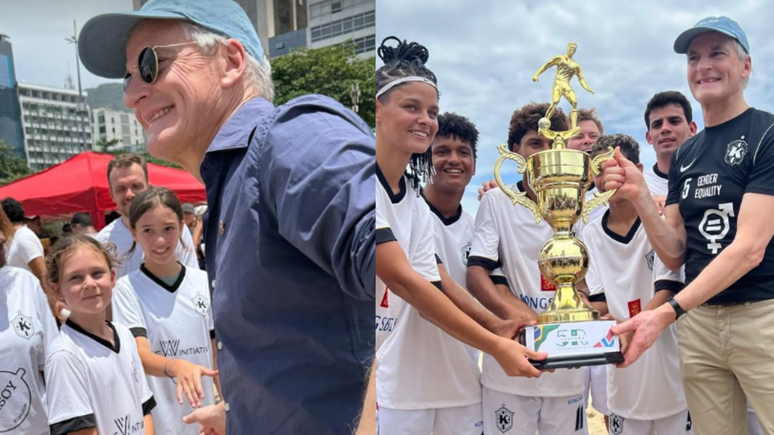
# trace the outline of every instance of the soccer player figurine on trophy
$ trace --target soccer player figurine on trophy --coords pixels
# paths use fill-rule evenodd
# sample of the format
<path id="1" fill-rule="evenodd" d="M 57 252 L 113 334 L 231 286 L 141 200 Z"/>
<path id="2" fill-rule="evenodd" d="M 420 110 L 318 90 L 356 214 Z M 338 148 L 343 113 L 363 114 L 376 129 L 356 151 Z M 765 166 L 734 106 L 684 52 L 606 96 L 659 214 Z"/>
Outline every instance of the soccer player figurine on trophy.
<path id="1" fill-rule="evenodd" d="M 557 291 L 549 307 L 537 317 L 538 326 L 525 326 L 523 340 L 525 345 L 533 350 L 549 352 L 547 360 L 532 363 L 538 368 L 556 368 L 615 363 L 623 361 L 618 339 L 609 331 L 616 322 L 612 320 L 599 320 L 599 312 L 587 305 L 578 295 L 574 285 L 586 275 L 590 261 L 587 248 L 575 235 L 573 227 L 580 217 L 587 223 L 589 214 L 594 208 L 605 204 L 615 191 L 598 194 L 586 204 L 585 195 L 592 183 L 591 172 L 598 175 L 601 163 L 613 157 L 613 150 L 592 159 L 582 151 L 567 149 L 566 142 L 578 133 L 577 122 L 577 100 L 570 84 L 572 77 L 577 75 L 583 88 L 593 93 L 586 84 L 580 67 L 572 58 L 578 45 L 570 42 L 567 55 L 558 55 L 541 67 L 533 78 L 535 82 L 541 73 L 551 66 L 557 66 L 557 75 L 553 85 L 553 103 L 539 123 L 539 135 L 553 140 L 552 149 L 534 154 L 527 159 L 518 154 L 508 151 L 504 143 L 497 149 L 501 155 L 495 166 L 495 178 L 498 185 L 514 204 L 525 206 L 533 212 L 536 223 L 545 218 L 555 234 L 541 248 L 538 262 L 542 277 L 556 285 Z M 525 174 L 525 181 L 536 194 L 537 202 L 532 201 L 525 192 L 515 193 L 506 186 L 500 175 L 500 167 L 505 160 L 517 161 L 519 173 Z M 551 131 L 549 117 L 558 104 L 562 95 L 572 104 L 570 131 Z"/>

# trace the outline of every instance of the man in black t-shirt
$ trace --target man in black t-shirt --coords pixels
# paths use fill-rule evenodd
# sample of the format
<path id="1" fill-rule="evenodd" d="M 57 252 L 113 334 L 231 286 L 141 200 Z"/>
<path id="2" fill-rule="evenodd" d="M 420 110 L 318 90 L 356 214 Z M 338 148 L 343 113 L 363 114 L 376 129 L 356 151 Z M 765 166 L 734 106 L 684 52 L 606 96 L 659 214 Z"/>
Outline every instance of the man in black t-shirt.
<path id="1" fill-rule="evenodd" d="M 634 333 L 623 366 L 631 365 L 678 317 L 679 350 L 686 396 L 696 435 L 742 433 L 748 399 L 756 411 L 766 433 L 774 433 L 774 363 L 774 268 L 774 143 L 774 115 L 749 107 L 743 94 L 752 69 L 749 44 L 741 26 L 726 17 L 708 17 L 683 33 L 675 40 L 674 51 L 687 54 L 689 86 L 695 99 L 701 104 L 706 128 L 677 149 L 671 161 L 665 221 L 661 219 L 640 172 L 617 151 L 615 160 L 606 164 L 606 189 L 618 188 L 618 194 L 631 200 L 637 209 L 649 239 L 663 263 L 673 270 L 685 265 L 687 287 L 659 309 L 644 312 L 613 328 L 614 334 Z"/>

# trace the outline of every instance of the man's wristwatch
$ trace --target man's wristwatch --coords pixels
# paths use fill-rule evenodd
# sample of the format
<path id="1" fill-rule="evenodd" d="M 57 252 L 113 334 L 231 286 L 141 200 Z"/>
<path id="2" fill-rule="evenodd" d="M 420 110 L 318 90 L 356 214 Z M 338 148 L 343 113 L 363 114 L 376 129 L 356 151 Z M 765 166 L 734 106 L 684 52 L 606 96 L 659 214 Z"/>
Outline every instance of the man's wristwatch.
<path id="1" fill-rule="evenodd" d="M 675 312 L 675 320 L 676 320 L 686 313 L 686 312 L 674 298 L 675 297 L 670 297 L 666 302 L 670 304 L 674 310 Z"/>

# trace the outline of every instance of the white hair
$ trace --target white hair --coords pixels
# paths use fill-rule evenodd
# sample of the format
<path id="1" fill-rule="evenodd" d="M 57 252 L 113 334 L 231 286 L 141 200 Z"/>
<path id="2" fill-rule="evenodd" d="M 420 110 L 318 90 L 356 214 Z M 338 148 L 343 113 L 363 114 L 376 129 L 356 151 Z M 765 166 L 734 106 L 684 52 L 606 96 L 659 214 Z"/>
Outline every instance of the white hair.
<path id="1" fill-rule="evenodd" d="M 739 60 L 743 63 L 747 61 L 750 56 L 738 40 L 734 39 L 734 42 Z M 750 75 L 743 80 L 743 89 L 746 89 L 750 79 Z M 750 72 L 752 75 L 752 68 Z"/>
<path id="2" fill-rule="evenodd" d="M 274 86 L 271 77 L 271 67 L 268 59 L 264 56 L 262 62 L 258 62 L 248 51 L 247 53 L 244 77 L 247 84 L 262 97 L 269 101 L 273 101 L 274 97 Z M 183 29 L 187 39 L 198 43 L 205 53 L 212 54 L 220 46 L 226 44 L 228 38 L 220 34 L 216 33 L 196 24 L 188 22 L 183 22 Z"/>

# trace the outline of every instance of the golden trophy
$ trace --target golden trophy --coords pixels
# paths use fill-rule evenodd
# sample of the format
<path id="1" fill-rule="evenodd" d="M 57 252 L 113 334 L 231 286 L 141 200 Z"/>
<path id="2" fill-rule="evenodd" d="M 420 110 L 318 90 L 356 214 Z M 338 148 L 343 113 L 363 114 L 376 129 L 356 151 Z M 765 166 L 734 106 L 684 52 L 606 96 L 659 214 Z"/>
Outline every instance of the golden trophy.
<path id="1" fill-rule="evenodd" d="M 577 75 L 583 88 L 593 93 L 586 84 L 580 67 L 572 58 L 577 48 L 577 44 L 570 42 L 567 55 L 557 55 L 540 68 L 533 78 L 536 82 L 540 74 L 550 67 L 556 66 L 557 70 L 552 93 L 553 101 L 546 114 L 539 122 L 538 134 L 553 141 L 551 149 L 537 153 L 526 159 L 518 154 L 508 151 L 504 143 L 498 149 L 500 156 L 495 165 L 495 178 L 498 185 L 514 204 L 525 206 L 533 212 L 537 224 L 544 218 L 555 233 L 541 248 L 538 261 L 540 272 L 547 281 L 554 283 L 557 289 L 553 299 L 546 310 L 538 315 L 537 326 L 525 326 L 522 343 L 534 350 L 548 352 L 548 359 L 532 363 L 539 368 L 558 368 L 623 362 L 618 339 L 609 332 L 615 320 L 599 320 L 600 314 L 580 298 L 574 284 L 584 278 L 589 266 L 589 254 L 585 244 L 574 235 L 573 227 L 580 217 L 588 223 L 589 213 L 598 206 L 605 205 L 615 190 L 597 194 L 589 203 L 585 202 L 586 193 L 592 184 L 592 174 L 599 174 L 601 163 L 613 157 L 613 149 L 593 159 L 585 152 L 567 149 L 566 142 L 578 133 L 576 96 L 570 85 L 571 78 Z M 506 186 L 500 175 L 500 169 L 505 160 L 517 161 L 519 173 L 524 174 L 524 181 L 536 195 L 537 202 L 530 199 L 525 192 L 515 193 Z M 551 131 L 550 117 L 563 95 L 571 105 L 571 129 L 567 131 Z"/>

